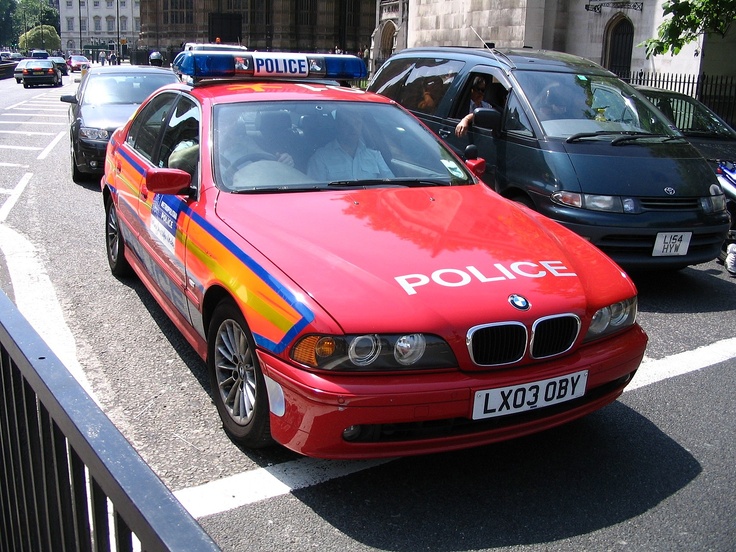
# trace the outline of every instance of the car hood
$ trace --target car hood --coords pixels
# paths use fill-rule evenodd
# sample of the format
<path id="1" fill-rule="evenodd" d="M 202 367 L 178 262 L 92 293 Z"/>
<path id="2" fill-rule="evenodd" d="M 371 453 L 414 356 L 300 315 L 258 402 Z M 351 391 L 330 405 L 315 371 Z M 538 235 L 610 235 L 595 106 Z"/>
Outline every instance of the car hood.
<path id="1" fill-rule="evenodd" d="M 80 108 L 79 112 L 81 120 L 81 125 L 87 127 L 105 129 L 112 131 L 124 125 L 140 104 L 109 104 L 101 105 L 85 104 Z"/>
<path id="2" fill-rule="evenodd" d="M 671 193 L 664 191 L 668 188 L 675 189 L 675 197 L 699 197 L 709 195 L 709 187 L 716 182 L 714 171 L 690 144 L 684 143 L 663 144 L 659 143 L 646 145 L 630 143 L 614 146 L 609 143 L 603 144 L 578 143 L 565 145 L 569 155 L 569 161 L 580 185 L 582 193 L 643 197 L 670 197 Z"/>
<path id="3" fill-rule="evenodd" d="M 501 198 L 482 185 L 452 187 L 422 188 L 379 188 L 342 192 L 240 195 L 220 193 L 216 214 L 274 265 L 273 272 L 280 270 L 328 313 L 346 333 L 372 331 L 443 331 L 501 320 L 516 320 L 572 311 L 582 317 L 591 304 L 602 306 L 635 294 L 634 285 L 621 276 L 621 269 L 587 242 L 548 219 Z M 525 313 L 512 306 L 509 297 L 516 293 L 529 301 L 532 307 Z M 596 295 L 590 295 L 594 278 Z"/>
<path id="4" fill-rule="evenodd" d="M 716 137 L 711 138 L 698 136 L 687 136 L 688 140 L 706 160 L 713 161 L 720 160 L 736 162 L 736 139 Z"/>

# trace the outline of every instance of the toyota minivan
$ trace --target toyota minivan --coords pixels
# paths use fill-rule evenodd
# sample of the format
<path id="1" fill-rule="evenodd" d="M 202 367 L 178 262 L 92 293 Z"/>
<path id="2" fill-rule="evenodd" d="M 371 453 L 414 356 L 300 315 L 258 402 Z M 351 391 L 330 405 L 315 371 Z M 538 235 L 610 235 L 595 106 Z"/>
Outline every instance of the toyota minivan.
<path id="1" fill-rule="evenodd" d="M 480 156 L 486 160 L 485 183 L 504 196 L 533 208 L 582 235 L 627 269 L 677 269 L 715 259 L 730 227 L 724 196 L 712 168 L 673 125 L 639 92 L 599 65 L 583 58 L 558 52 L 525 49 L 509 50 L 438 47 L 406 49 L 390 57 L 375 74 L 367 89 L 391 97 L 418 117 L 462 156 Z M 459 122 L 471 113 L 472 124 L 465 133 L 456 132 Z M 470 100 L 482 93 L 483 102 L 478 109 Z"/>

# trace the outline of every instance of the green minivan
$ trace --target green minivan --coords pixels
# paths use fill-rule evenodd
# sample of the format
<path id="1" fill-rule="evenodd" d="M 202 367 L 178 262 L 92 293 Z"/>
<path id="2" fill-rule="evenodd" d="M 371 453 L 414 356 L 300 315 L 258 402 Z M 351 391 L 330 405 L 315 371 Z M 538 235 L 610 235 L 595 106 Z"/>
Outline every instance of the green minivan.
<path id="1" fill-rule="evenodd" d="M 479 156 L 486 160 L 485 182 L 500 194 L 547 215 L 591 241 L 627 270 L 676 269 L 716 259 L 731 223 L 724 196 L 712 168 L 673 125 L 640 93 L 605 69 L 589 60 L 564 53 L 526 49 L 502 50 L 487 48 L 438 47 L 406 49 L 393 55 L 379 69 L 369 83 L 368 90 L 388 96 L 412 112 L 463 157 Z"/>

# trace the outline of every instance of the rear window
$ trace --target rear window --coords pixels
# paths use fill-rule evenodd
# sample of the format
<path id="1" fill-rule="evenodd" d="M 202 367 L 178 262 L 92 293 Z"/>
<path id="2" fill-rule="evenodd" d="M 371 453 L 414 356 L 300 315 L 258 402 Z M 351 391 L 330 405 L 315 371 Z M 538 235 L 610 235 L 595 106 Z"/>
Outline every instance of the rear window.
<path id="1" fill-rule="evenodd" d="M 47 59 L 49 56 L 48 52 L 44 51 L 34 51 L 30 54 L 32 58 L 41 59 Z"/>

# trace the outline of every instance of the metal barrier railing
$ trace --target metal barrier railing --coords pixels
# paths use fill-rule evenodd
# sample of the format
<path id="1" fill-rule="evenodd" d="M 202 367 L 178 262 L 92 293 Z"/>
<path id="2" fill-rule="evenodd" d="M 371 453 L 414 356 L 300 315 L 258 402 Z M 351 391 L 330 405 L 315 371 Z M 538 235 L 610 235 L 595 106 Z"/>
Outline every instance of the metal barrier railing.
<path id="1" fill-rule="evenodd" d="M 216 551 L 220 549 L 170 492 L 17 310 L 14 304 L 0 290 L 0 552 L 77 550 L 86 551 L 132 550 L 159 551 Z"/>

